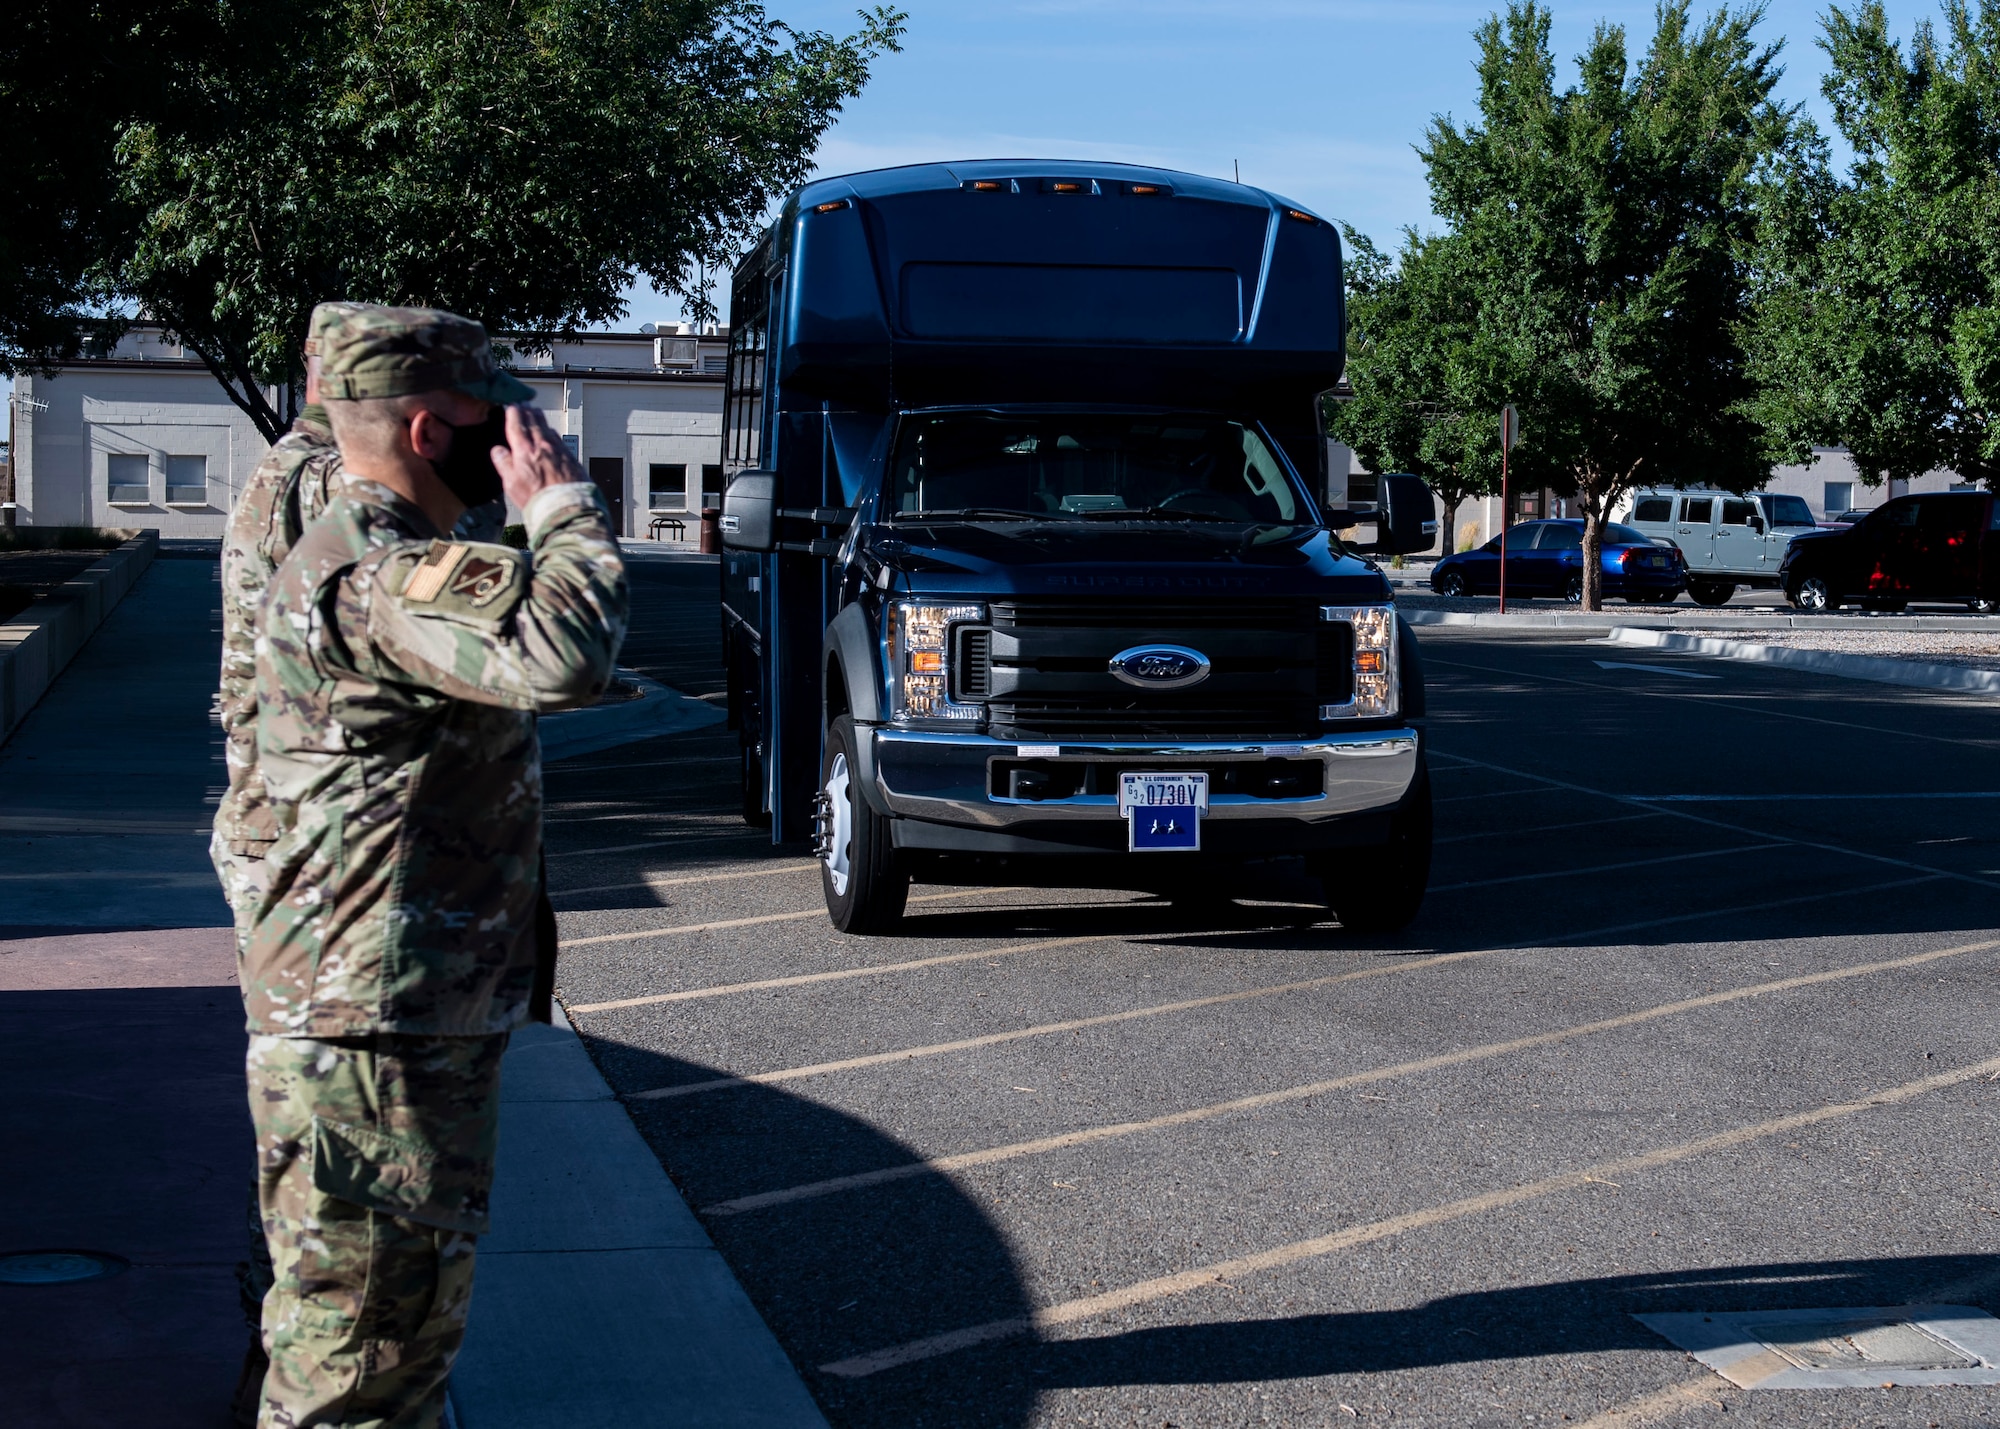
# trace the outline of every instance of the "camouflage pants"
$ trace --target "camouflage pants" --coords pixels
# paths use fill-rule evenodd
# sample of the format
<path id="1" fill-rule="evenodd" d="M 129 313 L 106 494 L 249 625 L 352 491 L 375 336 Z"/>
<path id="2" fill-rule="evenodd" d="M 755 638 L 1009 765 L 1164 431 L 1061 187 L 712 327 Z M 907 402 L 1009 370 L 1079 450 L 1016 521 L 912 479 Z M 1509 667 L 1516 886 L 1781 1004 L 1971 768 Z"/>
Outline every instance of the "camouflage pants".
<path id="1" fill-rule="evenodd" d="M 263 844 L 245 845 L 239 840 L 234 848 L 219 827 L 211 837 L 209 853 L 233 916 L 237 949 L 240 960 L 268 881 L 268 865 L 262 853 L 249 850 L 269 847 Z M 254 1175 L 247 1188 L 246 1208 L 248 1255 L 237 1267 L 240 1301 L 249 1327 L 254 1333 L 261 1328 L 262 1306 L 274 1279 L 267 1241 L 263 1232 L 259 1179 Z"/>
<path id="2" fill-rule="evenodd" d="M 260 1203 L 276 1279 L 263 1305 L 263 1335 L 269 1359 L 260 1429 L 434 1429 L 442 1415 L 447 1377 L 463 1336 L 472 1287 L 476 1237 L 485 1231 L 497 1128 L 499 1067 L 508 1037 L 377 1036 L 323 1040 L 253 1036 L 246 1062 L 257 1147 Z"/>

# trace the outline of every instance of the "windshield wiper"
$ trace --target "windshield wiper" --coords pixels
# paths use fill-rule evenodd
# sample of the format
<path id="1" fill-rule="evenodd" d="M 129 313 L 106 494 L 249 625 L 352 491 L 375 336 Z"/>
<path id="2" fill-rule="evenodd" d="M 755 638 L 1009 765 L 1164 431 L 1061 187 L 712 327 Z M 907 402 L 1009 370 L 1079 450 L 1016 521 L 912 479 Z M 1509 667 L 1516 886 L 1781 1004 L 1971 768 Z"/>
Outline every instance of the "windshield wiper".
<path id="1" fill-rule="evenodd" d="M 891 516 L 891 521 L 953 519 L 980 520 L 1017 520 L 1022 521 L 1049 519 L 1047 516 L 1008 508 L 971 506 L 967 507 L 894 512 Z"/>
<path id="2" fill-rule="evenodd" d="M 1239 524 L 1248 519 L 1156 506 L 1140 508 L 1103 508 L 1086 510 L 1079 513 L 1085 520 L 1158 519 L 1221 522 L 1231 524 Z"/>

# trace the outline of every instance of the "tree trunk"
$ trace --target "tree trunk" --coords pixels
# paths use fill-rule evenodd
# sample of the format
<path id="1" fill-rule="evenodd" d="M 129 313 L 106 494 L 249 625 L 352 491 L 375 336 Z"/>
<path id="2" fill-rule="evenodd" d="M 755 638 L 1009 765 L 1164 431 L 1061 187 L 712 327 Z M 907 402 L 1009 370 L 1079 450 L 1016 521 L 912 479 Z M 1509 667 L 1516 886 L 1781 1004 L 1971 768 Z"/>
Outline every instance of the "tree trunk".
<path id="1" fill-rule="evenodd" d="M 1609 502 L 1594 484 L 1580 481 L 1578 485 L 1578 504 L 1584 515 L 1584 528 L 1580 558 L 1582 565 L 1582 610 L 1595 613 L 1602 609 L 1602 555 L 1605 518 Z"/>

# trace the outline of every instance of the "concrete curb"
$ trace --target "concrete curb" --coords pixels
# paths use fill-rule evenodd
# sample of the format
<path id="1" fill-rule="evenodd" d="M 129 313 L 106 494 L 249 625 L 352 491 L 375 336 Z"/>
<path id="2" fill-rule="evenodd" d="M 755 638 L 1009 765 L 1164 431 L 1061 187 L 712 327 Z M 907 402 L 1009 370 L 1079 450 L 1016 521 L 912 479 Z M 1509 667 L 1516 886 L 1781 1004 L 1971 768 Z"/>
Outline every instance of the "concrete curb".
<path id="1" fill-rule="evenodd" d="M 158 532 L 141 530 L 28 610 L 0 624 L 0 742 L 10 735 L 155 559 L 158 549 Z"/>
<path id="2" fill-rule="evenodd" d="M 1671 633 L 1654 629 L 1615 627 L 1609 631 L 1609 643 L 1775 665 L 1827 675 L 1904 686 L 2000 695 L 2000 671 L 1843 653 L 1801 649 Z"/>
<path id="3" fill-rule="evenodd" d="M 1605 632 L 1615 629 L 1671 630 L 1676 626 L 1753 632 L 1763 630 L 1916 630 L 1938 632 L 1977 632 L 2000 635 L 2000 619 L 1992 616 L 1822 616 L 1784 613 L 1746 614 L 1709 609 L 1651 616 L 1622 611 L 1592 614 L 1580 612 L 1518 613 L 1439 611 L 1399 606 L 1399 612 L 1407 624 L 1526 630 L 1582 630 Z"/>
<path id="4" fill-rule="evenodd" d="M 482 1240 L 467 1338 L 451 1379 L 457 1429 L 615 1429 L 670 1425 L 682 1429 L 826 1429 L 826 1422 L 787 1356 L 589 1058 L 578 1036 L 561 1017 L 553 1027 L 529 1026 L 516 1032 L 503 1065 L 500 1149 L 492 1203 L 493 1232 Z"/>

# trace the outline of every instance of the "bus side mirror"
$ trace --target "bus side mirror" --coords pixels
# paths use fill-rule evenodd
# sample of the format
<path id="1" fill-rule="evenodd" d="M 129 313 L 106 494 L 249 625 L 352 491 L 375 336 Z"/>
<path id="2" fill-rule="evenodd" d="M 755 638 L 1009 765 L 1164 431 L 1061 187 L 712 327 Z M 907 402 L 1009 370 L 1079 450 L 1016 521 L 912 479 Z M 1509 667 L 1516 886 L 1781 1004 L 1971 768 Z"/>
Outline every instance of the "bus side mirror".
<path id="1" fill-rule="evenodd" d="M 724 546 L 731 549 L 768 553 L 776 548 L 777 474 L 767 471 L 747 470 L 736 474 L 723 495 L 719 527 Z"/>
<path id="2" fill-rule="evenodd" d="M 1378 536 L 1370 548 L 1373 552 L 1394 555 L 1424 552 L 1437 542 L 1439 527 L 1435 497 L 1428 485 L 1418 476 L 1402 473 L 1384 473 L 1377 479 Z"/>

